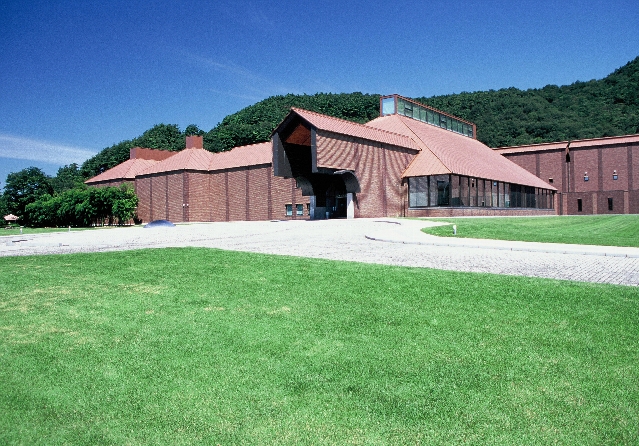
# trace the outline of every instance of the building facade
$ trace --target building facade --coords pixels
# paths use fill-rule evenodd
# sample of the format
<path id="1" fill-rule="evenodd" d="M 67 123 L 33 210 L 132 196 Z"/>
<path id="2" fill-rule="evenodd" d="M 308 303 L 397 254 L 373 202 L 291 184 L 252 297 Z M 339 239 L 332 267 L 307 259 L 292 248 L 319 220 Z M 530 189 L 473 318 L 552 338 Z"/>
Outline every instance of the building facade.
<path id="1" fill-rule="evenodd" d="M 611 137 L 522 146 L 497 148 L 495 151 L 557 188 L 557 213 L 564 215 L 601 214 L 639 214 L 639 134 L 626 136 Z"/>
<path id="2" fill-rule="evenodd" d="M 273 132 L 270 142 L 235 148 L 227 152 L 213 153 L 203 150 L 202 137 L 187 137 L 186 149 L 178 153 L 144 149 L 132 149 L 131 159 L 87 181 L 91 185 L 113 185 L 123 182 L 133 182 L 139 199 L 138 218 L 144 222 L 165 218 L 174 222 L 378 217 L 496 215 L 554 215 L 556 211 L 556 187 L 476 140 L 476 125 L 397 95 L 380 98 L 380 117 L 365 124 L 358 124 L 294 107 Z"/>

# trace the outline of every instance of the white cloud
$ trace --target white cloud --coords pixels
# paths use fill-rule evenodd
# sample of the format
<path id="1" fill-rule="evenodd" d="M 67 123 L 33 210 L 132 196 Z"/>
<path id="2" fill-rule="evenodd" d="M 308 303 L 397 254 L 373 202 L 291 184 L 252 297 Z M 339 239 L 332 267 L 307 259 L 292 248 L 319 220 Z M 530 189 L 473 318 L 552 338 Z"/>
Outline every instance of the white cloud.
<path id="1" fill-rule="evenodd" d="M 36 161 L 53 164 L 64 165 L 75 163 L 79 164 L 97 153 L 95 151 L 83 148 L 63 145 L 52 142 L 27 138 L 0 133 L 0 158 L 22 159 Z"/>
<path id="2" fill-rule="evenodd" d="M 299 94 L 307 90 L 291 85 L 284 85 L 247 68 L 232 62 L 221 62 L 214 59 L 187 51 L 180 51 L 180 55 L 195 66 L 221 73 L 227 80 L 230 90 L 234 84 L 236 90 L 242 93 L 235 93 L 234 96 L 239 97 L 238 94 L 252 99 L 257 98 L 260 100 L 266 97 L 278 94 L 286 94 L 288 93 Z"/>

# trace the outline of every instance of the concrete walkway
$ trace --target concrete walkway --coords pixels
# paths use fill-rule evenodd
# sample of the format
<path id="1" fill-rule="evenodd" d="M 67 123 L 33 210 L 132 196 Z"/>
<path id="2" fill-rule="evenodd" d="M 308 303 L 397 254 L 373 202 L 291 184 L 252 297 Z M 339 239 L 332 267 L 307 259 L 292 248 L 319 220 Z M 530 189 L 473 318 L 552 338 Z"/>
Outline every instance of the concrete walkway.
<path id="1" fill-rule="evenodd" d="M 20 236 L 0 237 L 0 256 L 11 256 L 124 250 L 133 249 L 189 246 L 362 262 L 463 271 L 467 271 L 639 286 L 639 248 L 627 248 L 537 243 L 437 237 L 425 234 L 419 229 L 437 223 L 413 220 L 383 219 L 356 219 L 349 220 L 246 222 L 185 224 L 170 228 L 111 228 Z"/>

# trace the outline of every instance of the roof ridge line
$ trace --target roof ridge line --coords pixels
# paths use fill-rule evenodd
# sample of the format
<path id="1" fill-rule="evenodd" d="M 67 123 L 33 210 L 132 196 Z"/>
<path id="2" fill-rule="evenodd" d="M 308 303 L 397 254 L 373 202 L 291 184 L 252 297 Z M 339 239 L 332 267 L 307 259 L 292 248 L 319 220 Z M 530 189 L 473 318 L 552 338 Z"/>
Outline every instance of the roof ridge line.
<path id="1" fill-rule="evenodd" d="M 317 112 L 296 107 L 291 107 L 292 111 L 300 110 L 304 112 L 311 113 L 323 117 L 343 122 L 354 125 L 363 127 L 367 129 L 370 129 L 391 135 L 398 136 L 411 139 L 411 138 L 405 135 L 374 127 L 348 120 L 327 115 Z"/>
<path id="2" fill-rule="evenodd" d="M 572 139 L 560 141 L 548 142 L 535 143 L 531 144 L 526 144 L 506 146 L 501 146 L 493 148 L 493 150 L 506 149 L 521 147 L 534 147 L 547 145 L 560 144 L 577 143 L 587 141 L 591 142 L 592 141 L 610 140 L 615 139 L 633 137 L 637 137 L 639 134 L 626 134 L 622 135 L 601 137 L 588 138 L 576 139 Z"/>

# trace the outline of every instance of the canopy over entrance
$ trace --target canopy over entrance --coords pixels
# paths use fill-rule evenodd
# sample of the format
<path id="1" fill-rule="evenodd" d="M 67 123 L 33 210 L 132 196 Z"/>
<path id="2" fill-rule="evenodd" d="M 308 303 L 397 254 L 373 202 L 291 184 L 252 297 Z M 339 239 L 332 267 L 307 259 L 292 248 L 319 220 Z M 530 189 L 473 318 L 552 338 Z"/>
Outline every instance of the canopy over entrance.
<path id="1" fill-rule="evenodd" d="M 361 191 L 358 178 L 353 171 L 347 169 L 331 168 L 322 167 L 317 165 L 317 156 L 316 133 L 317 129 L 296 113 L 292 111 L 273 134 L 273 167 L 274 175 L 289 178 L 295 178 L 297 186 L 302 190 L 302 195 L 311 197 L 310 202 L 311 206 L 310 213 L 312 219 L 353 217 L 355 194 Z"/>

